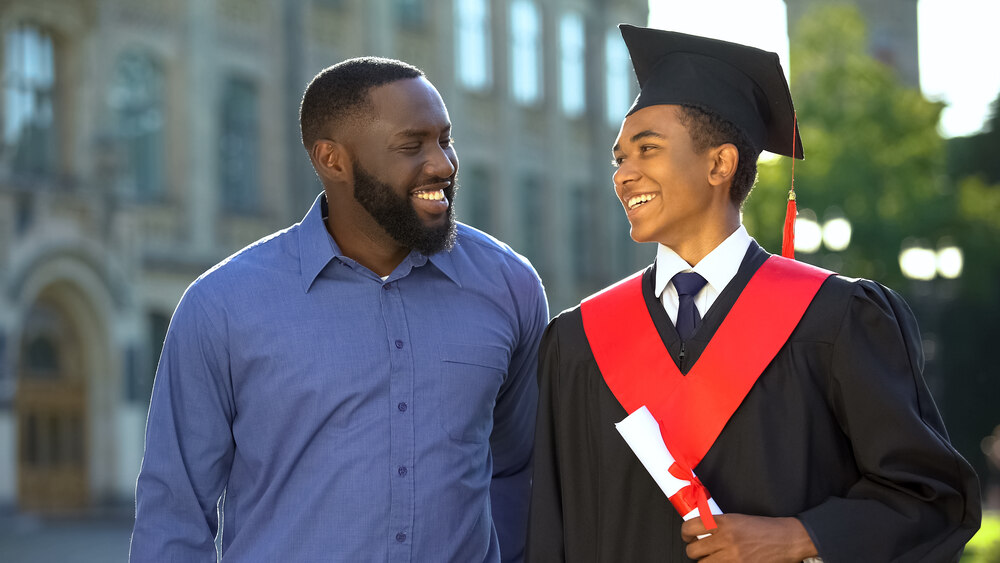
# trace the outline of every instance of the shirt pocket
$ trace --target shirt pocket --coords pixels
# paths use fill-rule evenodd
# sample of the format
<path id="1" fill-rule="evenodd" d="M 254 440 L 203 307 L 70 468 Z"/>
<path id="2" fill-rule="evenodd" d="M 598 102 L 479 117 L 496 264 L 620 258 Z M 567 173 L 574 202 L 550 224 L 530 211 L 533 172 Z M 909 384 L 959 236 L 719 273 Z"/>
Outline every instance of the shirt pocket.
<path id="1" fill-rule="evenodd" d="M 445 343 L 441 350 L 441 366 L 437 383 L 438 408 L 437 413 L 442 427 L 452 439 L 463 442 L 484 443 L 492 430 L 493 410 L 500 387 L 504 380 L 509 361 L 509 351 L 505 348 L 493 345 Z"/>

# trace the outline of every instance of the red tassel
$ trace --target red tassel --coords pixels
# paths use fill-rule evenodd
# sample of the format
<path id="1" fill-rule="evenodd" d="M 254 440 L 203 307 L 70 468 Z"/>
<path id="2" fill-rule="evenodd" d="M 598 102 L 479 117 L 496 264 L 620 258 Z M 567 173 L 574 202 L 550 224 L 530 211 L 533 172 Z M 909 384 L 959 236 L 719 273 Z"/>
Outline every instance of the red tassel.
<path id="1" fill-rule="evenodd" d="M 797 116 L 793 111 L 793 117 L 791 175 L 790 188 L 788 196 L 785 219 L 783 229 L 783 237 L 781 253 L 783 257 L 794 259 L 794 227 L 795 219 L 797 214 L 796 199 L 794 188 L 794 173 L 796 140 L 797 120 Z"/>
<path id="2" fill-rule="evenodd" d="M 783 257 L 794 259 L 794 225 L 797 212 L 795 194 L 794 190 L 790 190 L 787 204 L 786 213 L 783 230 L 783 237 L 781 253 Z"/>

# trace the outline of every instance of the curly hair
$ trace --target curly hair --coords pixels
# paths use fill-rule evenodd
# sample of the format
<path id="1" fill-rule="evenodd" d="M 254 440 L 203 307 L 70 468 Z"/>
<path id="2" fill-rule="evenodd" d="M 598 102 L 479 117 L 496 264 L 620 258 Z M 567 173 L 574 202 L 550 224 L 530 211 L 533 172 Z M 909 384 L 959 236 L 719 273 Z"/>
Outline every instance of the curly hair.
<path id="1" fill-rule="evenodd" d="M 362 116 L 365 110 L 371 110 L 371 103 L 368 93 L 373 88 L 400 80 L 420 77 L 425 75 L 419 68 L 399 60 L 376 57 L 361 57 L 347 60 L 326 68 L 317 74 L 307 86 L 301 102 L 299 114 L 303 146 L 308 150 L 316 140 L 332 133 L 346 120 Z"/>
<path id="2" fill-rule="evenodd" d="M 743 130 L 713 111 L 701 106 L 683 104 L 679 113 L 680 121 L 688 130 L 696 150 L 700 153 L 710 148 L 729 143 L 735 146 L 739 154 L 739 161 L 733 177 L 730 193 L 731 200 L 741 207 L 755 184 L 757 173 L 757 160 L 761 151 L 753 145 Z"/>

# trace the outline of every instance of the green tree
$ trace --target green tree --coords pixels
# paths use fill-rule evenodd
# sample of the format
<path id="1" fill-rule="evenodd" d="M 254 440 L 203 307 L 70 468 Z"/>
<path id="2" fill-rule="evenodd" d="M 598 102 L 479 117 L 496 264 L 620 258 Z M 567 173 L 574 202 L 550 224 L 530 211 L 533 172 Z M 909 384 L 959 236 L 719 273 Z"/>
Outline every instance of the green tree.
<path id="1" fill-rule="evenodd" d="M 832 211 L 844 214 L 855 230 L 847 251 L 799 254 L 798 258 L 851 276 L 872 278 L 904 293 L 916 314 L 925 338 L 935 344 L 924 348 L 928 359 L 925 372 L 955 445 L 985 478 L 989 474 L 979 444 L 1000 421 L 995 402 L 1000 393 L 1000 373 L 989 354 L 1000 331 L 1000 251 L 1000 118 L 1000 97 L 984 133 L 944 143 L 936 128 L 944 104 L 927 101 L 918 90 L 903 85 L 889 68 L 868 55 L 864 21 L 854 7 L 840 4 L 819 7 L 800 21 L 791 40 L 791 83 L 806 159 L 794 165 L 798 209 L 812 209 L 821 220 Z M 779 250 L 792 159 L 782 158 L 760 164 L 758 183 L 744 209 L 744 221 L 755 238 L 774 253 Z M 913 236 L 933 247 L 946 237 L 965 251 L 965 267 L 960 279 L 919 282 L 904 279 L 897 263 L 903 241 Z"/>
<path id="2" fill-rule="evenodd" d="M 997 281 L 1000 277 L 1000 255 L 997 251 L 1000 246 L 1000 161 L 997 157 L 1000 152 L 1000 95 L 992 105 L 992 113 L 982 132 L 972 136 L 952 138 L 947 141 L 947 173 L 949 182 L 956 187 L 949 227 L 958 243 L 973 260 L 969 260 L 963 278 L 962 297 L 975 302 L 992 306 L 994 311 L 1000 307 L 1000 297 L 997 293 Z"/>
<path id="3" fill-rule="evenodd" d="M 902 241 L 913 235 L 933 240 L 942 234 L 947 219 L 944 145 L 936 128 L 943 104 L 927 101 L 918 90 L 902 85 L 892 69 L 868 55 L 865 25 L 857 9 L 846 5 L 822 6 L 799 22 L 791 41 L 791 91 L 796 107 L 806 160 L 795 163 L 794 178 L 799 210 L 812 209 L 821 220 L 833 213 L 845 215 L 855 230 L 850 247 L 842 253 L 798 256 L 802 260 L 830 267 L 851 276 L 869 277 L 897 287 L 902 281 L 897 262 Z M 790 158 L 761 163 L 758 183 L 744 210 L 744 219 L 754 236 L 773 252 L 780 247 L 781 228 L 790 176 Z"/>
<path id="4" fill-rule="evenodd" d="M 951 228 L 955 242 L 966 253 L 965 266 L 954 301 L 950 303 L 942 320 L 949 368 L 964 384 L 951 387 L 941 406 L 945 413 L 963 413 L 948 422 L 954 442 L 963 453 L 977 451 L 982 438 L 988 435 L 1000 422 L 996 399 L 1000 394 L 1000 373 L 990 353 L 996 346 L 996 334 L 1000 333 L 1000 296 L 997 291 L 1000 268 L 1000 167 L 996 156 L 1000 151 L 1000 97 L 984 130 L 973 136 L 951 139 L 947 142 L 949 181 L 956 187 L 952 205 Z M 970 458 L 979 473 L 983 488 L 1000 487 L 1000 473 L 988 467 L 982 455 Z M 1000 544 L 996 545 L 991 558 L 978 560 L 1000 561 Z"/>
<path id="5" fill-rule="evenodd" d="M 1000 184 L 1000 159 L 995 158 L 1000 150 L 1000 94 L 991 105 L 991 116 L 980 133 L 969 136 L 952 138 L 947 141 L 947 167 L 949 178 L 960 179 L 970 176 L 978 176 L 990 184 Z"/>

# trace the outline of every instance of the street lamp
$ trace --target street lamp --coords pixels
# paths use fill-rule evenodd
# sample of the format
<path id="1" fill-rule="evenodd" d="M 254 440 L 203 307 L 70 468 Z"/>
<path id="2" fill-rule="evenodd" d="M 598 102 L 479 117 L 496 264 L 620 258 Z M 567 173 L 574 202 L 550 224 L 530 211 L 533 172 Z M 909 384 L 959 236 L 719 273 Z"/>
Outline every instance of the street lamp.
<path id="1" fill-rule="evenodd" d="M 943 240 L 936 251 L 922 241 L 909 239 L 904 242 L 899 257 L 900 270 L 907 278 L 916 280 L 929 281 L 938 276 L 945 279 L 956 279 L 960 277 L 964 266 L 964 256 L 961 248 L 949 242 Z"/>
<path id="2" fill-rule="evenodd" d="M 846 250 L 850 243 L 852 234 L 852 227 L 850 222 L 838 210 L 832 213 L 829 213 L 830 217 L 822 226 L 822 237 L 824 245 L 831 251 L 836 252 Z"/>
<path id="3" fill-rule="evenodd" d="M 903 247 L 899 255 L 899 266 L 904 276 L 910 279 L 928 281 L 934 279 L 937 269 L 937 256 L 935 252 L 921 241 L 909 239 L 903 243 Z"/>
<path id="4" fill-rule="evenodd" d="M 948 279 L 956 279 L 961 276 L 964 263 L 963 251 L 957 246 L 950 244 L 948 245 L 940 246 L 936 254 L 936 268 L 941 277 Z"/>
<path id="5" fill-rule="evenodd" d="M 811 253 L 818 251 L 822 243 L 822 231 L 815 214 L 811 209 L 802 209 L 798 214 L 795 220 L 794 227 L 795 235 L 794 248 L 796 252 Z"/>
<path id="6" fill-rule="evenodd" d="M 924 374 L 933 395 L 943 392 L 943 379 L 939 369 L 943 363 L 938 344 L 942 342 L 939 337 L 943 328 L 941 321 L 941 312 L 953 295 L 955 288 L 954 280 L 961 276 L 963 265 L 963 254 L 961 249 L 946 238 L 939 240 L 937 251 L 924 241 L 912 238 L 904 241 L 899 256 L 900 269 L 905 276 L 913 281 L 913 306 L 926 329 L 923 335 L 923 349 L 926 364 Z"/>

